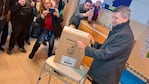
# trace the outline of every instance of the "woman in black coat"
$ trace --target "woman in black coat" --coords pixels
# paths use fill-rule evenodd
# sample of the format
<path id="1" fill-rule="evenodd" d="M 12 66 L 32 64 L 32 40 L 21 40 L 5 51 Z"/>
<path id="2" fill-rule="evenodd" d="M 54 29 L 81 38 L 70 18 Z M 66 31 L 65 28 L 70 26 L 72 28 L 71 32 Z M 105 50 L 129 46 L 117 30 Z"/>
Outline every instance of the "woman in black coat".
<path id="1" fill-rule="evenodd" d="M 34 55 L 40 46 L 41 44 L 44 40 L 44 38 L 48 32 L 51 32 L 51 35 L 49 45 L 49 51 L 52 51 L 54 43 L 54 39 L 60 36 L 61 30 L 60 24 L 58 20 L 59 20 L 60 14 L 59 16 L 59 12 L 57 8 L 52 8 L 52 4 L 50 0 L 43 0 L 41 3 L 41 11 L 40 11 L 41 13 L 39 17 L 38 17 L 36 21 L 39 25 L 40 24 L 41 29 L 41 33 L 38 38 L 34 45 L 32 50 L 29 56 L 30 60 L 31 59 L 35 56 Z M 53 10 L 50 10 L 51 9 Z"/>

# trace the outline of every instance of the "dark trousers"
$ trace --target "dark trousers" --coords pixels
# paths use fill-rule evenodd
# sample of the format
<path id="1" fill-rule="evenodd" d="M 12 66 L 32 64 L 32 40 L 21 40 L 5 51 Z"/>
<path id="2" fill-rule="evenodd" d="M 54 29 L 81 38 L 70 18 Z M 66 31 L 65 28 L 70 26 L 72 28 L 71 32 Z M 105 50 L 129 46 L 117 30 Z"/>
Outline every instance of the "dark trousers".
<path id="1" fill-rule="evenodd" d="M 98 83 L 94 80 L 92 80 L 92 84 L 100 84 Z"/>
<path id="2" fill-rule="evenodd" d="M 17 43 L 19 47 L 24 47 L 24 46 L 25 32 L 27 27 L 25 21 L 24 23 L 22 22 L 18 23 L 20 22 L 12 21 L 12 32 L 10 38 L 9 45 L 9 49 L 13 49 L 16 43 Z"/>
<path id="3" fill-rule="evenodd" d="M 33 20 L 33 16 L 34 17 L 33 15 L 31 18 L 30 16 L 29 23 L 28 22 L 27 27 L 25 33 L 25 41 L 29 41 L 30 36 L 30 32 Z"/>
<path id="4" fill-rule="evenodd" d="M 42 31 L 40 35 L 36 41 L 31 52 L 29 56 L 32 58 L 34 57 L 34 55 L 40 46 L 41 43 L 43 42 L 46 35 L 49 31 L 49 30 L 42 28 Z"/>
<path id="5" fill-rule="evenodd" d="M 52 51 L 54 46 L 54 42 L 55 38 L 54 32 L 51 32 L 51 34 L 49 38 L 51 39 L 48 40 L 49 44 L 48 55 L 48 57 L 51 53 L 51 55 L 56 53 L 54 52 L 53 54 Z"/>
<path id="6" fill-rule="evenodd" d="M 41 44 L 45 39 L 45 37 L 49 31 L 50 30 L 48 30 L 44 28 L 42 28 L 42 30 L 40 31 L 42 31 L 37 39 L 37 43 Z"/>
<path id="7" fill-rule="evenodd" d="M 8 31 L 8 22 L 7 22 L 4 27 L 4 30 L 2 32 L 0 45 L 5 45 L 6 41 L 7 41 Z"/>

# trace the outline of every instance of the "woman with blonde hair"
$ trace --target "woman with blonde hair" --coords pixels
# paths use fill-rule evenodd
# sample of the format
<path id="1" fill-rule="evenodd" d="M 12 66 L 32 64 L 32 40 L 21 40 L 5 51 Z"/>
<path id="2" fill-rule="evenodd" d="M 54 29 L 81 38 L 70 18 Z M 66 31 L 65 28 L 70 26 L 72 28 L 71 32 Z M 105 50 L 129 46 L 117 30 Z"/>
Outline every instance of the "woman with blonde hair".
<path id="1" fill-rule="evenodd" d="M 37 23 L 40 24 L 41 30 L 41 32 L 35 44 L 34 45 L 32 50 L 29 56 L 30 60 L 31 59 L 33 58 L 35 53 L 38 49 L 40 46 L 40 45 L 44 40 L 45 35 L 49 32 L 51 32 L 51 34 L 50 41 L 51 39 L 49 46 L 49 51 L 52 51 L 54 42 L 54 39 L 58 37 L 59 35 L 60 37 L 61 29 L 59 25 L 60 25 L 60 24 L 58 20 L 60 16 L 59 13 L 58 9 L 56 8 L 54 8 L 54 6 L 53 2 L 50 1 L 52 0 L 42 0 L 40 8 L 40 15 L 36 20 Z"/>

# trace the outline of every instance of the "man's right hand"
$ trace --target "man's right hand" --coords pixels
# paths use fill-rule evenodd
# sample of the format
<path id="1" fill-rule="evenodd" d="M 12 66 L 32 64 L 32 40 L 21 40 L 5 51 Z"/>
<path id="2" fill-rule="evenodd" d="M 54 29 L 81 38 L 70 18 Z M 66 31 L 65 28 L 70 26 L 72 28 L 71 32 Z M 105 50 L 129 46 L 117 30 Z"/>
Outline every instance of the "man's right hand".
<path id="1" fill-rule="evenodd" d="M 94 45 L 95 41 L 92 35 L 89 34 L 88 38 L 89 38 L 92 45 L 93 43 Z"/>
<path id="2" fill-rule="evenodd" d="M 93 15 L 90 11 L 87 12 L 82 14 L 84 18 L 85 17 L 89 17 Z"/>

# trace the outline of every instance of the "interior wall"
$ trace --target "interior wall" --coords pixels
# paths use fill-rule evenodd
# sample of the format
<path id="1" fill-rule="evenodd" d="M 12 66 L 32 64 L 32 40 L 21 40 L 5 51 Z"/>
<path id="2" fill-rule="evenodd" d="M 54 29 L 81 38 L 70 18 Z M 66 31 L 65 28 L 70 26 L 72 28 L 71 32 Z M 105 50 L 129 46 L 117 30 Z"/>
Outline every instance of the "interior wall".
<path id="1" fill-rule="evenodd" d="M 69 0 L 69 2 L 65 4 L 65 6 L 63 12 L 63 21 L 62 25 L 64 26 L 69 24 L 69 21 L 75 10 L 77 5 L 78 5 L 78 1 L 80 0 Z"/>
<path id="2" fill-rule="evenodd" d="M 149 4 L 148 6 L 149 2 L 149 0 L 132 0 L 132 2 L 130 6 L 130 8 L 132 11 L 131 19 L 134 20 L 135 20 L 145 25 L 149 25 L 149 11 L 146 10 L 149 8 Z"/>
<path id="3" fill-rule="evenodd" d="M 136 41 L 135 41 L 133 49 L 128 60 L 128 64 L 134 68 L 134 69 L 138 71 L 143 75 L 149 78 L 149 70 L 148 66 L 149 62 L 149 58 L 145 57 L 146 56 L 141 56 L 142 50 L 144 46 L 145 40 L 146 42 L 147 37 L 149 34 L 149 27 L 145 25 L 143 25 L 143 24 L 136 21 L 133 21 L 132 19 L 131 24 L 131 28 L 134 34 L 135 38 Z"/>

